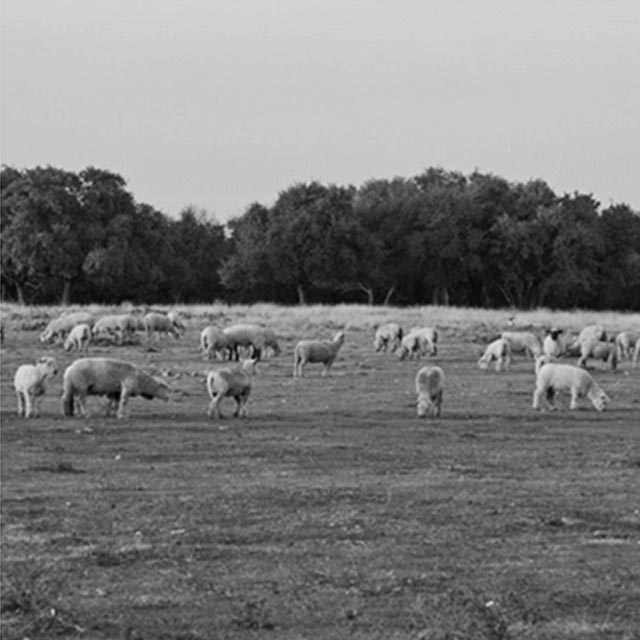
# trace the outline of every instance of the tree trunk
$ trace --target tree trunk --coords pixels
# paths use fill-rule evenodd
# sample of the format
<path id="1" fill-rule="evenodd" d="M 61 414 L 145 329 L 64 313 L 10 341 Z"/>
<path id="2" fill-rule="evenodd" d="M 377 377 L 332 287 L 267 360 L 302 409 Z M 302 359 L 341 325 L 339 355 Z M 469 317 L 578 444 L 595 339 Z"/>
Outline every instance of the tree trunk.
<path id="1" fill-rule="evenodd" d="M 25 299 L 23 287 L 18 283 L 16 283 L 17 300 L 19 305 L 24 306 L 25 304 Z"/>
<path id="2" fill-rule="evenodd" d="M 383 302 L 384 306 L 388 306 L 390 303 L 391 296 L 392 296 L 395 290 L 395 286 L 391 286 L 391 287 L 388 291 Z"/>
<path id="3" fill-rule="evenodd" d="M 65 280 L 64 285 L 62 296 L 61 304 L 64 306 L 68 306 L 70 303 L 71 284 L 71 280 Z"/>
<path id="4" fill-rule="evenodd" d="M 297 286 L 298 300 L 299 305 L 305 305 L 306 303 L 306 296 L 305 291 L 303 285 L 300 284 Z"/>
<path id="5" fill-rule="evenodd" d="M 373 288 L 367 285 L 361 284 L 363 283 L 358 283 L 358 288 L 367 294 L 367 301 L 368 305 L 373 306 L 374 302 L 374 293 Z"/>

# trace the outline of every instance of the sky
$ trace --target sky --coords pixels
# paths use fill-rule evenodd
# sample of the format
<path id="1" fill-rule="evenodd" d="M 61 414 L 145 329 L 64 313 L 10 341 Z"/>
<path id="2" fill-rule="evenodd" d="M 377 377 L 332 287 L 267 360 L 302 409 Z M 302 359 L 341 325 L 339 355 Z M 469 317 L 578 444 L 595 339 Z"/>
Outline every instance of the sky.
<path id="1" fill-rule="evenodd" d="M 468 174 L 476 170 L 519 182 L 542 178 L 559 194 L 592 193 L 605 207 L 622 201 L 640 212 L 640 2 L 633 0 L 1 0 L 0 153 L 2 163 L 21 169 L 48 165 L 76 172 L 90 165 L 120 174 L 136 199 L 174 217 L 188 205 L 202 209 L 220 223 L 242 214 L 251 203 L 272 204 L 280 192 L 300 181 L 359 186 L 372 179 L 416 176 L 430 166 Z"/>

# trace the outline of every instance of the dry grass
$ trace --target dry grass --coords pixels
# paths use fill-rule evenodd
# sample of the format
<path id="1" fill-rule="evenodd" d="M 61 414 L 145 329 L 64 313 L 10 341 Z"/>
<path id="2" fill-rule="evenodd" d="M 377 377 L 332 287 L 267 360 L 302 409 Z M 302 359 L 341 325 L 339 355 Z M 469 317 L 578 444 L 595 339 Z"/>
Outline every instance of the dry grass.
<path id="1" fill-rule="evenodd" d="M 114 638 L 184 640 L 270 636 L 279 638 L 490 639 L 633 639 L 640 625 L 637 603 L 640 593 L 640 454 L 640 371 L 624 363 L 617 373 L 600 368 L 592 373 L 613 399 L 611 410 L 599 415 L 587 404 L 570 414 L 564 397 L 557 413 L 532 412 L 533 364 L 519 357 L 510 374 L 483 373 L 474 365 L 483 339 L 502 328 L 508 314 L 439 308 L 395 309 L 348 306 L 295 309 L 269 306 L 229 307 L 180 307 L 189 325 L 186 337 L 155 344 L 92 347 L 92 355 L 113 354 L 166 373 L 175 391 L 169 404 L 131 400 L 131 418 L 124 422 L 98 415 L 87 420 L 61 417 L 59 377 L 42 404 L 43 418 L 27 421 L 17 418 L 10 384 L 17 365 L 44 351 L 56 354 L 63 368 L 75 358 L 58 347 L 39 345 L 37 325 L 60 310 L 3 308 L 7 332 L 2 354 L 2 638 Z M 272 324 L 282 339 L 283 355 L 261 363 L 246 420 L 209 420 L 203 373 L 216 364 L 201 361 L 198 333 L 207 322 L 226 324 L 242 319 Z M 373 324 L 398 318 L 404 326 L 432 323 L 442 330 L 438 363 L 448 376 L 442 418 L 426 422 L 416 419 L 413 379 L 420 364 L 373 352 Z M 292 379 L 292 347 L 300 337 L 329 336 L 338 327 L 347 329 L 347 339 L 329 379 L 310 367 L 307 379 Z M 518 326 L 557 324 L 575 328 L 599 321 L 611 330 L 638 325 L 638 315 L 557 315 L 543 311 L 516 316 Z"/>

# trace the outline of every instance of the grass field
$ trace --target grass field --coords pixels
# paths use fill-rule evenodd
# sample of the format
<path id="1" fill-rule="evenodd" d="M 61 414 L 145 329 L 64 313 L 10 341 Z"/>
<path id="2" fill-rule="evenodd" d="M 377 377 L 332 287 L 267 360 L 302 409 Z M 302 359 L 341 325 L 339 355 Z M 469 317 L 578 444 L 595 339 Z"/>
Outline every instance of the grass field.
<path id="1" fill-rule="evenodd" d="M 640 636 L 640 374 L 626 361 L 614 372 L 595 362 L 592 373 L 611 398 L 610 409 L 599 415 L 585 399 L 578 411 L 568 412 L 568 396 L 560 396 L 558 412 L 532 411 L 533 363 L 517 355 L 510 373 L 481 372 L 475 364 L 487 340 L 505 327 L 508 312 L 437 308 L 220 306 L 182 307 L 189 329 L 181 340 L 90 348 L 90 355 L 115 355 L 164 374 L 173 388 L 170 403 L 132 398 L 126 422 L 100 415 L 102 400 L 92 398 L 90 419 L 61 417 L 61 373 L 76 356 L 37 341 L 42 328 L 60 309 L 3 307 L 5 334 L 1 363 L 2 638 L 210 640 L 224 638 L 439 640 L 472 639 L 634 639 Z M 199 331 L 208 323 L 224 325 L 239 319 L 269 323 L 280 335 L 284 354 L 261 362 L 245 419 L 208 420 L 204 373 L 220 363 L 202 361 L 198 346 Z M 373 351 L 373 324 L 394 319 L 405 325 L 436 324 L 440 334 L 439 356 L 427 360 L 443 367 L 447 379 L 442 418 L 417 420 L 413 380 L 420 363 Z M 43 416 L 29 421 L 16 417 L 12 383 L 16 366 L 44 353 L 57 356 L 60 369 L 42 404 Z M 348 335 L 330 378 L 320 378 L 320 367 L 309 365 L 305 379 L 292 378 L 292 346 L 302 337 L 329 337 L 343 327 Z M 518 326 L 579 328 L 588 322 L 601 321 L 610 332 L 640 326 L 639 314 L 557 313 L 541 311 L 516 315 Z M 222 410 L 229 415 L 234 402 L 226 400 Z"/>

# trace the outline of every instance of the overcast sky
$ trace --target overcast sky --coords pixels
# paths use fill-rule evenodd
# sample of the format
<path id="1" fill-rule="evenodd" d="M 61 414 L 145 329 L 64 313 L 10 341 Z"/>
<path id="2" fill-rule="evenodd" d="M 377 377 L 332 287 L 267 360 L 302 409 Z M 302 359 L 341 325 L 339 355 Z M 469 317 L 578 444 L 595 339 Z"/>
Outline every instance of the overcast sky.
<path id="1" fill-rule="evenodd" d="M 205 209 L 221 222 L 241 213 L 252 201 L 270 205 L 281 191 L 300 181 L 360 185 L 372 178 L 411 177 L 434 165 L 468 174 L 476 169 L 515 181 L 544 178 L 557 193 L 592 193 L 604 206 L 623 201 L 640 211 L 640 0 L 631 0 L 19 0 L 2 0 L 1 162 L 22 169 L 44 164 L 75 171 L 91 165 L 122 174 L 135 198 L 173 216 L 189 204 Z"/>

